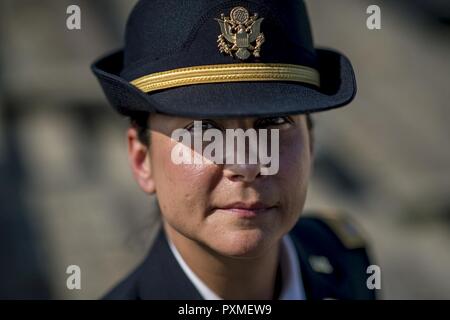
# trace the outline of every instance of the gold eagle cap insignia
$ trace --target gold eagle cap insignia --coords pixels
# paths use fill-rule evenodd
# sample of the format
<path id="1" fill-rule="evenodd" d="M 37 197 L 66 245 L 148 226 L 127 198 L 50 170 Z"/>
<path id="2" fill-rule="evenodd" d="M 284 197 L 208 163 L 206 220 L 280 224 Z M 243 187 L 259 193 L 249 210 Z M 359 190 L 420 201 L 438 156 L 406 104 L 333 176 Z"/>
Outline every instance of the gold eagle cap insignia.
<path id="1" fill-rule="evenodd" d="M 220 53 L 222 53 L 241 60 L 245 60 L 252 56 L 259 58 L 262 44 L 265 42 L 264 34 L 260 32 L 261 23 L 265 18 L 259 18 L 257 13 L 251 16 L 250 15 L 248 10 L 243 7 L 236 7 L 231 10 L 229 18 L 222 13 L 220 19 L 215 19 L 219 23 L 221 31 L 217 41 Z"/>

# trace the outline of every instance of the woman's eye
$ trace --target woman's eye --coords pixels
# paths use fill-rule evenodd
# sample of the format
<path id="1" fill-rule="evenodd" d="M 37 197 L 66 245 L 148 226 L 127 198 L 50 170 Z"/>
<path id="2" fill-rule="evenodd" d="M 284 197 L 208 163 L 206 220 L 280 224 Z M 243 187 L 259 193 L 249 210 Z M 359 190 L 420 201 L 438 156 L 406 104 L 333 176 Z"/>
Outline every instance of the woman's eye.
<path id="1" fill-rule="evenodd" d="M 292 122 L 292 120 L 288 117 L 273 117 L 271 118 L 266 118 L 262 119 L 257 122 L 257 126 L 260 127 L 277 126 L 281 126 L 287 124 L 291 124 Z"/>
<path id="2" fill-rule="evenodd" d="M 194 123 L 195 122 L 193 122 L 184 128 L 189 131 L 194 131 L 194 129 L 199 128 L 196 130 L 200 129 L 203 131 L 205 131 L 209 129 L 219 129 L 220 131 L 220 127 L 214 123 L 210 121 L 204 120 L 199 120 Z"/>

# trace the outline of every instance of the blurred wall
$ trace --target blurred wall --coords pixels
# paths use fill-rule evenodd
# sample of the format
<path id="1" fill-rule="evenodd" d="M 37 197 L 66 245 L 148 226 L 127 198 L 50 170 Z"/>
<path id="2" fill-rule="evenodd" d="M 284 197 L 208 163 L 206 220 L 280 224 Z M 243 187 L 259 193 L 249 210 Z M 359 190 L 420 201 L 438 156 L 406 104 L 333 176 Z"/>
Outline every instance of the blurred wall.
<path id="1" fill-rule="evenodd" d="M 0 298 L 34 298 L 97 299 L 136 265 L 148 250 L 156 227 L 152 199 L 145 196 L 133 181 L 126 157 L 125 130 L 127 123 L 111 110 L 88 66 L 95 58 L 121 46 L 126 18 L 135 1 L 116 0 L 76 1 L 58 1 L 2 0 L 0 7 Z M 450 113 L 449 108 L 450 55 L 448 5 L 441 1 L 422 1 L 308 0 L 307 5 L 310 13 L 316 45 L 335 48 L 349 56 L 355 67 L 359 90 L 357 97 L 350 107 L 316 115 L 316 165 L 307 200 L 307 208 L 340 208 L 346 210 L 365 226 L 371 250 L 382 270 L 382 297 L 386 299 L 415 299 L 450 298 L 450 256 L 447 249 L 450 243 L 450 150 L 448 146 Z M 66 7 L 71 4 L 79 5 L 82 12 L 82 30 L 69 31 L 66 27 Z M 382 9 L 382 29 L 371 31 L 366 28 L 366 7 L 377 3 Z M 82 272 L 82 290 L 66 289 L 66 267 L 72 264 L 80 265 Z"/>

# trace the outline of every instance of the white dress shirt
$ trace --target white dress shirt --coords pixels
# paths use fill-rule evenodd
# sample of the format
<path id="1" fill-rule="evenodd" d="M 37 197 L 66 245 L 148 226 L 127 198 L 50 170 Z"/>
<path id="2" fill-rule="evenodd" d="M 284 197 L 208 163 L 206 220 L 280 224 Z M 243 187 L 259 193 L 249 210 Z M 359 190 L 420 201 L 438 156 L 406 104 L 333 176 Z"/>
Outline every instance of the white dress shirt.
<path id="1" fill-rule="evenodd" d="M 305 295 L 301 276 L 301 272 L 296 250 L 288 234 L 281 239 L 280 261 L 282 284 L 279 300 L 305 300 Z M 171 250 L 183 271 L 201 295 L 206 300 L 223 300 L 219 296 L 208 287 L 191 269 L 184 260 L 170 239 L 168 240 Z"/>

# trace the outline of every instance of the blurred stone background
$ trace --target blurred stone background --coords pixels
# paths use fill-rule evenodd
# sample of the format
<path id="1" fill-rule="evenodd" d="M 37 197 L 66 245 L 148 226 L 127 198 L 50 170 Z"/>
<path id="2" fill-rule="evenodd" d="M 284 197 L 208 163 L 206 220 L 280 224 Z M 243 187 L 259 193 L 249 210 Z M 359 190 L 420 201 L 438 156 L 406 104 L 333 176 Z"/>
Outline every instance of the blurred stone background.
<path id="1" fill-rule="evenodd" d="M 101 296 L 141 260 L 151 243 L 155 227 L 152 199 L 145 196 L 134 182 L 127 162 L 125 132 L 127 123 L 111 110 L 89 68 L 89 64 L 100 55 L 121 46 L 126 18 L 135 0 L 60 1 L 2 0 L 0 4 L 0 298 L 20 298 L 94 299 Z M 382 270 L 382 299 L 450 299 L 450 127 L 447 123 L 450 119 L 450 3 L 445 0 L 424 1 L 307 0 L 317 46 L 333 47 L 345 53 L 353 61 L 359 84 L 359 93 L 351 107 L 315 115 L 317 150 L 315 172 L 307 200 L 307 208 L 344 208 L 363 225 L 371 242 L 371 250 Z M 380 5 L 382 12 L 382 30 L 369 31 L 366 27 L 366 8 L 371 4 Z M 82 30 L 69 31 L 66 27 L 66 9 L 71 3 L 81 6 Z M 66 267 L 72 264 L 80 265 L 82 272 L 82 290 L 66 289 Z"/>

